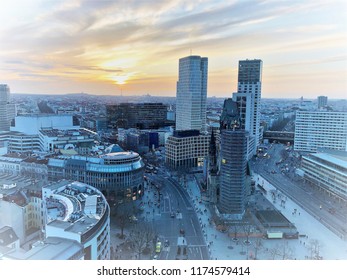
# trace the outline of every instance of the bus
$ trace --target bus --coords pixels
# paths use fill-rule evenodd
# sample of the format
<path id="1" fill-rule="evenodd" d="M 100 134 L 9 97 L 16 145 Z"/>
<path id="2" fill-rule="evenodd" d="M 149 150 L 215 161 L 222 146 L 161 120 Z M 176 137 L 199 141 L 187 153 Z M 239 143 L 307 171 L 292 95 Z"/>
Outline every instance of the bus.
<path id="1" fill-rule="evenodd" d="M 156 245 L 156 253 L 160 253 L 161 251 L 161 242 L 157 242 Z"/>

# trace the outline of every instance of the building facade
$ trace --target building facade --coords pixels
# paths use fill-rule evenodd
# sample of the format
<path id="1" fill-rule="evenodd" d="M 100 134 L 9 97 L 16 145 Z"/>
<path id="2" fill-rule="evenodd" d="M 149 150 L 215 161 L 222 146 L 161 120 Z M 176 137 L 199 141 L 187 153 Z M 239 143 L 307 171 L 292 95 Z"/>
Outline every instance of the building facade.
<path id="1" fill-rule="evenodd" d="M 317 101 L 318 108 L 323 108 L 327 106 L 328 102 L 328 97 L 326 96 L 318 96 Z"/>
<path id="2" fill-rule="evenodd" d="M 294 150 L 306 152 L 316 152 L 318 148 L 326 148 L 347 151 L 347 112 L 327 111 L 320 110 L 316 111 L 302 111 L 300 110 L 296 112 L 294 143 Z"/>
<path id="3" fill-rule="evenodd" d="M 247 149 L 249 136 L 249 132 L 243 129 L 241 125 L 240 116 L 237 103 L 231 99 L 227 99 L 224 103 L 223 110 L 220 121 L 221 138 L 220 159 L 220 184 L 219 199 L 217 204 L 218 210 L 225 218 L 239 220 L 244 216 L 246 207 L 247 183 L 247 166 L 248 160 Z"/>
<path id="4" fill-rule="evenodd" d="M 108 128 L 115 129 L 119 128 L 123 128 L 154 129 L 165 126 L 167 123 L 167 105 L 160 103 L 120 103 L 122 104 L 110 105 L 106 105 L 107 124 Z"/>
<path id="5" fill-rule="evenodd" d="M 312 184 L 317 187 L 330 194 L 347 203 L 347 152 L 343 151 L 329 150 L 324 151 L 316 153 L 303 156 L 302 161 L 302 168 L 304 172 L 304 179 Z"/>
<path id="6" fill-rule="evenodd" d="M 248 153 L 253 155 L 256 153 L 256 149 L 260 144 L 261 139 L 260 132 L 260 103 L 261 97 L 262 75 L 262 61 L 258 59 L 252 60 L 243 60 L 239 61 L 238 74 L 238 88 L 236 93 L 233 93 L 233 101 L 237 102 L 240 115 L 241 119 L 241 128 L 249 132 L 250 138 L 254 138 L 254 145 L 249 145 L 250 152 Z"/>
<path id="7" fill-rule="evenodd" d="M 206 134 L 199 134 L 199 131 L 195 130 L 196 131 L 176 131 L 173 136 L 169 136 L 166 143 L 165 150 L 165 160 L 167 165 L 175 169 L 184 168 L 202 168 L 204 162 L 204 158 L 208 155 L 209 147 L 210 135 Z"/>
<path id="8" fill-rule="evenodd" d="M 0 84 L 0 131 L 9 131 L 10 129 L 10 122 L 11 120 L 9 116 L 10 112 L 9 103 L 10 105 L 10 88 L 7 86 L 9 85 Z"/>
<path id="9" fill-rule="evenodd" d="M 202 132 L 206 132 L 206 106 L 207 90 L 208 68 L 208 58 L 197 56 L 190 56 L 179 59 L 179 75 L 177 83 L 176 106 L 176 130 L 198 130 Z"/>
<path id="10" fill-rule="evenodd" d="M 139 199 L 144 194 L 144 164 L 141 157 L 136 152 L 119 152 L 106 154 L 98 157 L 84 156 L 73 156 L 66 158 L 51 158 L 48 162 L 48 180 L 52 182 L 63 179 L 76 180 L 94 186 L 104 194 L 107 199 L 120 201 L 122 200 L 133 201 Z"/>

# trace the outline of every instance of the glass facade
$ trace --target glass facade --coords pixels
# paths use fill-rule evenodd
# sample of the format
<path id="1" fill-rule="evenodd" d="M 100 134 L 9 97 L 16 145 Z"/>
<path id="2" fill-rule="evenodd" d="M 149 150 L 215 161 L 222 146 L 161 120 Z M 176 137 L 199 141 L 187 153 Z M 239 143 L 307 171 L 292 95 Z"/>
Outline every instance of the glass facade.
<path id="1" fill-rule="evenodd" d="M 101 191 L 108 199 L 115 200 L 135 200 L 142 196 L 144 192 L 144 184 L 143 180 L 144 170 L 144 164 L 141 158 L 137 153 L 129 152 L 123 152 L 104 155 L 103 158 L 79 157 L 74 157 L 67 159 L 53 159 L 48 162 L 48 177 L 49 181 L 55 181 L 61 179 L 65 179 L 76 180 L 93 186 Z"/>

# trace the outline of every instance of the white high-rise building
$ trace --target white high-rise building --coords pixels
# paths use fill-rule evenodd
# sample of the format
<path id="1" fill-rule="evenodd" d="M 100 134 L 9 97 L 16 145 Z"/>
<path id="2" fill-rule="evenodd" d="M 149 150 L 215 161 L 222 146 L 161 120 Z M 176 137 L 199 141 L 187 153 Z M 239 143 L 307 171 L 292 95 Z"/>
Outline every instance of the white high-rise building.
<path id="1" fill-rule="evenodd" d="M 208 58 L 197 56 L 190 56 L 179 59 L 179 78 L 177 83 L 176 116 L 176 130 L 198 130 L 202 132 L 206 132 L 206 107 L 207 89 L 208 67 Z"/>
<path id="2" fill-rule="evenodd" d="M 316 111 L 299 111 L 296 112 L 294 144 L 294 150 L 310 152 L 316 152 L 318 148 L 329 148 L 331 149 L 347 151 L 347 112 L 329 111 L 318 110 Z"/>
<path id="3" fill-rule="evenodd" d="M 238 89 L 236 93 L 233 93 L 233 101 L 237 102 L 241 120 L 241 128 L 249 132 L 250 136 L 250 141 L 248 151 L 248 156 L 254 155 L 257 147 L 260 143 L 261 139 L 260 134 L 260 109 L 262 74 L 262 60 L 257 59 L 251 60 L 239 60 L 238 77 Z"/>
<path id="4" fill-rule="evenodd" d="M 0 131 L 9 131 L 10 126 L 10 122 L 8 114 L 8 106 L 10 98 L 10 90 L 7 84 L 0 84 Z"/>
<path id="5" fill-rule="evenodd" d="M 323 108 L 327 106 L 328 98 L 327 96 L 318 96 L 317 98 L 318 108 Z"/>

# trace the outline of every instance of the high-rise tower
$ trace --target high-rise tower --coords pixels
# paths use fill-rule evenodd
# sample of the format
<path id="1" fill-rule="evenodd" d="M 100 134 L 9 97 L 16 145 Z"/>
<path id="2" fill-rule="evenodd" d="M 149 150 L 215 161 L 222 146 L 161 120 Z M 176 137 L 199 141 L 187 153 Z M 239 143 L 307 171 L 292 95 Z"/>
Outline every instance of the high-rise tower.
<path id="1" fill-rule="evenodd" d="M 323 108 L 327 106 L 328 101 L 328 97 L 326 96 L 318 96 L 317 98 L 318 108 Z"/>
<path id="2" fill-rule="evenodd" d="M 208 60 L 206 57 L 194 56 L 190 56 L 179 59 L 179 78 L 177 83 L 176 114 L 176 130 L 198 130 L 202 132 L 206 132 L 206 108 L 207 88 L 208 66 Z"/>
<path id="3" fill-rule="evenodd" d="M 0 84 L 0 131 L 9 131 L 10 126 L 9 111 L 10 90 L 7 84 Z"/>
<path id="4" fill-rule="evenodd" d="M 221 154 L 220 177 L 220 190 L 218 206 L 219 212 L 229 218 L 236 219 L 242 219 L 245 212 L 246 205 L 247 183 L 247 154 L 248 132 L 242 129 L 240 125 L 240 117 L 237 106 L 237 103 L 230 99 L 226 99 L 224 103 L 223 112 L 220 119 L 221 141 Z"/>
<path id="5" fill-rule="evenodd" d="M 257 146 L 260 144 L 260 111 L 259 109 L 261 96 L 262 72 L 262 60 L 256 59 L 252 60 L 243 60 L 239 61 L 238 76 L 238 88 L 236 93 L 233 93 L 233 101 L 237 102 L 241 120 L 241 128 L 249 132 L 250 136 L 250 140 L 248 148 L 248 158 L 255 154 Z"/>

